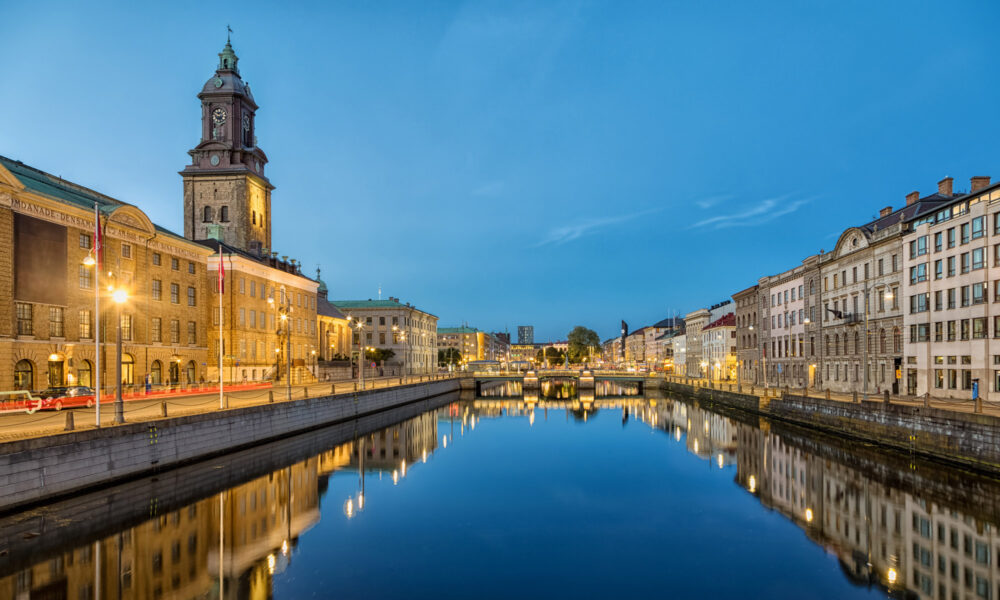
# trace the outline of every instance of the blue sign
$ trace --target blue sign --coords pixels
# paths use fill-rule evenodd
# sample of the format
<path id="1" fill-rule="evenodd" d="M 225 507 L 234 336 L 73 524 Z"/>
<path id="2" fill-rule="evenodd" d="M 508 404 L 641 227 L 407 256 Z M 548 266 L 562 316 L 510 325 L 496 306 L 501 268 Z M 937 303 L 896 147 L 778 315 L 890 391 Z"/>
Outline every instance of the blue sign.
<path id="1" fill-rule="evenodd" d="M 974 399 L 978 399 L 979 397 L 979 383 L 978 379 L 974 380 L 973 379 L 972 390 L 972 398 Z"/>

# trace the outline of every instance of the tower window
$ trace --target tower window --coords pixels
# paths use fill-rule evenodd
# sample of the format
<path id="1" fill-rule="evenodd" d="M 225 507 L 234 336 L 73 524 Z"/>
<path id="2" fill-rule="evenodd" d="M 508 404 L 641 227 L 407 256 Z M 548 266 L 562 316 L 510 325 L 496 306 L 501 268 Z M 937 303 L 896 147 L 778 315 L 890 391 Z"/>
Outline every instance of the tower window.
<path id="1" fill-rule="evenodd" d="M 220 222 L 229 222 L 229 213 L 228 206 L 221 206 L 220 209 L 220 216 L 219 218 Z"/>
<path id="2" fill-rule="evenodd" d="M 203 222 L 209 223 L 213 221 L 213 212 L 212 207 L 208 206 L 203 207 Z"/>
<path id="3" fill-rule="evenodd" d="M 257 224 L 256 217 L 256 212 L 254 211 L 252 211 L 252 221 L 253 225 L 255 225 Z"/>

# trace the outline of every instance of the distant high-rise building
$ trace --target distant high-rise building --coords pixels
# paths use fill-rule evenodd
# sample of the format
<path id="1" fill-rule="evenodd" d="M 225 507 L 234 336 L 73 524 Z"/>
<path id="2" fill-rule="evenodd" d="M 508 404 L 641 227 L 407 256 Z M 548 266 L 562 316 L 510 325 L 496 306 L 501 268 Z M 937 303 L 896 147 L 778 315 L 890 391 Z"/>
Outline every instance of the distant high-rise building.
<path id="1" fill-rule="evenodd" d="M 526 325 L 524 326 L 518 326 L 518 344 L 534 344 L 534 330 L 533 326 Z"/>

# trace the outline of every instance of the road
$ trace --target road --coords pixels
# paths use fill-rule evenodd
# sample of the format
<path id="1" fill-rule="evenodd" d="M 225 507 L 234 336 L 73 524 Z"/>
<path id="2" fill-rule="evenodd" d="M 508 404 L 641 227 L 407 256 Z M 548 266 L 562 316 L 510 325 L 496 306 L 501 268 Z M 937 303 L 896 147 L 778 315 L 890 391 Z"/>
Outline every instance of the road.
<path id="1" fill-rule="evenodd" d="M 0 442 L 57 434 L 66 430 L 67 415 L 71 414 L 75 430 L 96 429 L 96 408 L 81 407 L 59 411 L 39 411 L 32 414 L 17 412 L 0 414 Z M 168 417 L 177 417 L 220 410 L 218 391 L 208 393 L 162 398 L 127 400 L 124 404 L 124 417 L 126 422 L 137 422 L 154 420 L 163 418 L 164 406 Z M 272 392 L 274 403 L 287 401 L 289 393 L 286 386 L 230 392 L 225 392 L 228 410 L 269 403 Z M 356 388 L 356 379 L 291 386 L 291 400 L 353 392 Z M 365 390 L 377 389 L 447 377 L 446 375 L 387 377 L 365 380 Z M 115 404 L 106 402 L 101 404 L 101 427 L 114 427 Z"/>

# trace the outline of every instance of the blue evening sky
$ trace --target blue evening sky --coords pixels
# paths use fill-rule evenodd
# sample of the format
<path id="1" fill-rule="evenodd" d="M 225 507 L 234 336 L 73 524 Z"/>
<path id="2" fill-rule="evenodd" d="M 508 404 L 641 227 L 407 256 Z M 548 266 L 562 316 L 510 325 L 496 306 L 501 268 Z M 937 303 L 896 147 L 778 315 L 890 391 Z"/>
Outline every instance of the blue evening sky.
<path id="1" fill-rule="evenodd" d="M 987 2 L 460 2 L 184 3 L 24 2 L 0 1 L 0 52 L 5 57 L 0 98 L 0 153 L 138 205 L 157 222 L 182 233 L 181 171 L 200 135 L 198 90 L 213 72 L 230 23 L 242 73 L 260 106 L 257 131 L 274 185 L 274 249 L 302 261 L 310 275 L 320 263 L 333 298 L 375 298 L 379 287 L 441 317 L 440 326 L 468 323 L 492 331 L 534 323 L 537 340 L 561 338 L 578 323 L 611 337 L 624 317 L 633 328 L 727 298 L 764 275 L 790 268 L 810 253 L 832 248 L 843 228 L 866 221 L 885 205 L 899 206 L 911 190 L 930 194 L 947 174 L 965 191 L 971 175 L 998 175 L 996 27 L 1000 5 Z"/>

